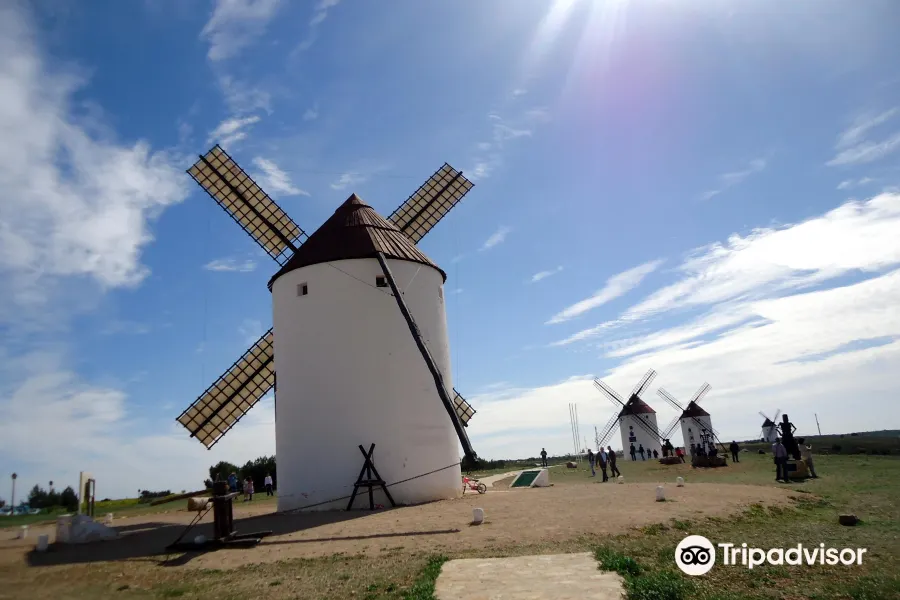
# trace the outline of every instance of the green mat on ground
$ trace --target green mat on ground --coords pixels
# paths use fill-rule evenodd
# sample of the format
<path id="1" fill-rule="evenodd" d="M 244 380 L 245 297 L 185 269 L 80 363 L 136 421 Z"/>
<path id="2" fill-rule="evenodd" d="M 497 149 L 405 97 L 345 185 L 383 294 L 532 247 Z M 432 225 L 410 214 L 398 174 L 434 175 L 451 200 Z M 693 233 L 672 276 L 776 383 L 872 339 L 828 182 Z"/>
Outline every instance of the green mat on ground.
<path id="1" fill-rule="evenodd" d="M 536 479 L 540 472 L 539 470 L 535 470 L 531 471 L 523 471 L 510 487 L 529 487 L 534 480 Z"/>

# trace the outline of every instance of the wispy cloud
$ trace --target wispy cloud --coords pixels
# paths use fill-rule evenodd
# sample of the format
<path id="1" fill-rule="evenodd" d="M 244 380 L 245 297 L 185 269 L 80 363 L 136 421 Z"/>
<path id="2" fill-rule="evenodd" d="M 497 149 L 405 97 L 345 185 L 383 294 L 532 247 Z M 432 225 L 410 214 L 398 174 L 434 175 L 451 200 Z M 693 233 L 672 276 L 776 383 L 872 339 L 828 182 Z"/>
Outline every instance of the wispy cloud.
<path id="1" fill-rule="evenodd" d="M 493 112 L 488 115 L 491 134 L 489 141 L 481 141 L 476 144 L 477 152 L 473 161 L 473 168 L 467 172 L 472 180 L 479 180 L 487 178 L 502 164 L 504 151 L 511 141 L 532 136 L 534 127 L 539 122 L 547 119 L 547 111 L 538 107 L 523 112 L 517 119 L 515 123 L 508 122 L 498 114 Z"/>
<path id="2" fill-rule="evenodd" d="M 341 0 L 320 0 L 315 6 L 313 15 L 310 20 L 308 26 L 308 30 L 306 38 L 294 49 L 293 54 L 307 50 L 315 43 L 318 33 L 318 29 L 328 16 L 330 10 L 339 4 Z"/>
<path id="3" fill-rule="evenodd" d="M 223 121 L 209 134 L 207 143 L 211 143 L 217 140 L 222 146 L 227 146 L 241 140 L 245 139 L 247 135 L 247 130 L 251 126 L 260 121 L 260 116 L 251 116 L 243 118 L 232 117 Z"/>
<path id="4" fill-rule="evenodd" d="M 256 156 L 253 160 L 253 164 L 262 171 L 262 174 L 257 175 L 257 179 L 264 190 L 275 195 L 289 196 L 294 195 L 300 195 L 309 196 L 309 193 L 293 185 L 290 177 L 271 160 Z"/>
<path id="5" fill-rule="evenodd" d="M 500 226 L 483 244 L 480 249 L 482 251 L 488 250 L 504 242 L 507 236 L 512 230 L 512 228 L 507 226 Z"/>
<path id="6" fill-rule="evenodd" d="M 900 132 L 896 132 L 881 141 L 874 141 L 867 139 L 867 135 L 873 130 L 887 122 L 900 113 L 900 109 L 893 108 L 878 114 L 865 114 L 856 118 L 851 126 L 839 135 L 834 148 L 839 152 L 826 164 L 830 166 L 839 166 L 861 164 L 875 161 L 880 159 L 900 148 Z"/>
<path id="7" fill-rule="evenodd" d="M 552 270 L 547 270 L 536 273 L 530 278 L 530 283 L 535 283 L 547 278 L 563 270 L 563 266 L 559 266 Z"/>
<path id="8" fill-rule="evenodd" d="M 120 334 L 129 335 L 140 335 L 149 333 L 152 329 L 148 324 L 135 321 L 125 320 L 120 320 L 116 319 L 106 323 L 100 331 L 101 335 L 116 335 Z"/>
<path id="9" fill-rule="evenodd" d="M 239 115 L 261 110 L 271 114 L 271 94 L 264 90 L 246 81 L 236 80 L 233 76 L 225 74 L 218 77 L 218 85 L 224 97 L 230 112 L 235 115 Z"/>
<path id="10" fill-rule="evenodd" d="M 263 34 L 269 22 L 275 15 L 281 3 L 281 0 L 216 0 L 212 15 L 201 32 L 201 37 L 210 43 L 208 58 L 212 61 L 219 61 L 233 57 Z"/>
<path id="11" fill-rule="evenodd" d="M 238 333 L 241 337 L 245 345 L 250 346 L 258 340 L 266 330 L 260 321 L 256 319 L 244 319 L 238 327 Z"/>
<path id="12" fill-rule="evenodd" d="M 653 260 L 612 276 L 607 281 L 605 286 L 590 297 L 570 305 L 552 317 L 546 324 L 554 324 L 566 321 L 581 315 L 625 294 L 639 285 L 647 276 L 655 271 L 663 262 L 662 260 Z"/>
<path id="13" fill-rule="evenodd" d="M 862 186 L 866 185 L 875 181 L 874 179 L 868 177 L 864 177 L 857 180 L 851 179 L 845 180 L 839 183 L 837 187 L 838 190 L 844 190 L 851 189 Z"/>
<path id="14" fill-rule="evenodd" d="M 368 179 L 368 175 L 354 172 L 345 172 L 336 181 L 330 184 L 331 188 L 338 191 L 343 190 L 351 186 L 358 185 L 364 182 Z"/>
<path id="15" fill-rule="evenodd" d="M 752 175 L 760 172 L 765 169 L 767 162 L 765 159 L 759 158 L 751 161 L 745 169 L 721 174 L 718 178 L 718 184 L 716 188 L 704 192 L 701 196 L 701 200 L 708 200 L 739 184 Z"/>
<path id="16" fill-rule="evenodd" d="M 253 272 L 257 266 L 255 261 L 249 260 L 240 261 L 232 258 L 214 260 L 204 265 L 204 269 L 216 272 Z"/>
<path id="17" fill-rule="evenodd" d="M 304 121 L 310 121 L 318 119 L 319 113 L 318 105 L 316 105 L 307 109 L 304 113 L 302 117 Z"/>
<path id="18" fill-rule="evenodd" d="M 581 331 L 557 345 L 593 338 L 606 331 L 649 318 L 681 310 L 703 308 L 729 303 L 723 310 L 740 322 L 748 316 L 746 302 L 781 297 L 793 291 L 810 288 L 851 273 L 871 273 L 900 265 L 900 237 L 895 235 L 900 226 L 900 194 L 883 193 L 865 202 L 851 201 L 823 215 L 800 223 L 779 228 L 757 229 L 745 237 L 735 234 L 725 243 L 717 243 L 694 250 L 676 270 L 682 276 L 677 281 L 657 290 L 624 312 L 618 319 Z M 709 317 L 715 322 L 725 317 L 719 312 Z"/>

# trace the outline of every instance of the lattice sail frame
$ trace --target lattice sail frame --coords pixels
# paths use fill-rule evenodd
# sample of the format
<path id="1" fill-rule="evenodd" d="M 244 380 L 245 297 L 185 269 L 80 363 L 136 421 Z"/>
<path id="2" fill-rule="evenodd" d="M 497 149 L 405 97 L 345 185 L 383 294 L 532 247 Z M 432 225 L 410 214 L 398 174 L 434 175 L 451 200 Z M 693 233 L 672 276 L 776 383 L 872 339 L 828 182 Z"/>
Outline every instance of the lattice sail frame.
<path id="1" fill-rule="evenodd" d="M 469 421 L 477 411 L 472 407 L 458 391 L 454 388 L 453 390 L 454 394 L 453 402 L 456 412 L 460 419 L 463 425 L 467 427 Z"/>
<path id="2" fill-rule="evenodd" d="M 470 191 L 474 184 L 455 169 L 446 163 L 428 179 L 428 180 L 387 218 L 395 225 L 416 244 Z"/>
<path id="3" fill-rule="evenodd" d="M 275 374 L 273 332 L 271 328 L 237 361 L 221 376 L 187 409 L 176 419 L 209 450 L 228 431 L 263 397 L 271 390 L 275 383 Z"/>
<path id="4" fill-rule="evenodd" d="M 277 262 L 283 266 L 300 245 L 308 238 L 307 234 L 281 209 L 231 157 L 218 144 L 203 156 L 187 171 L 194 179 L 213 199 L 222 208 Z"/>

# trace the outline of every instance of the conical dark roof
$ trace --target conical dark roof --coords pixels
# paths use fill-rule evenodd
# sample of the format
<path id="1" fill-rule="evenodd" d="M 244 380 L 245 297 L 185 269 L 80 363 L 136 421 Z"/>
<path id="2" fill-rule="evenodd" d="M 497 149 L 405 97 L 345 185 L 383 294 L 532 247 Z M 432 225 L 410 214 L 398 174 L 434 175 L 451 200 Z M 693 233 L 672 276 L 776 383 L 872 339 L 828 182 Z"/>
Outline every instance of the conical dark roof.
<path id="1" fill-rule="evenodd" d="M 623 408 L 618 417 L 640 414 L 655 413 L 655 410 L 654 410 L 637 396 L 633 395 Z"/>
<path id="2" fill-rule="evenodd" d="M 682 413 L 681 418 L 701 417 L 710 417 L 709 413 L 702 408 L 695 402 L 691 401 Z"/>
<path id="3" fill-rule="evenodd" d="M 394 225 L 382 217 L 370 206 L 365 203 L 354 193 L 301 246 L 292 257 L 270 280 L 268 284 L 270 291 L 275 280 L 285 273 L 306 266 L 342 260 L 374 257 L 379 250 L 388 258 L 419 263 L 438 269 L 446 282 L 446 273 L 417 248 L 413 242 Z"/>

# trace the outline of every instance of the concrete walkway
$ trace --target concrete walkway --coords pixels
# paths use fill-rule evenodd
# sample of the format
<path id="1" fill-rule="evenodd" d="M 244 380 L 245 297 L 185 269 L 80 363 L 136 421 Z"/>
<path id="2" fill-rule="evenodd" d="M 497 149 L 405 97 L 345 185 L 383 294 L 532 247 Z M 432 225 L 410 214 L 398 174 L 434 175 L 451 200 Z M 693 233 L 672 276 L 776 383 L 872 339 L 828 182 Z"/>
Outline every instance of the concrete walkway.
<path id="1" fill-rule="evenodd" d="M 600 571 L 596 560 L 591 553 L 527 556 L 506 558 L 466 559 L 451 560 L 444 564 L 436 582 L 435 595 L 438 600 L 594 600 L 619 600 L 625 597 L 621 577 L 615 573 Z"/>

